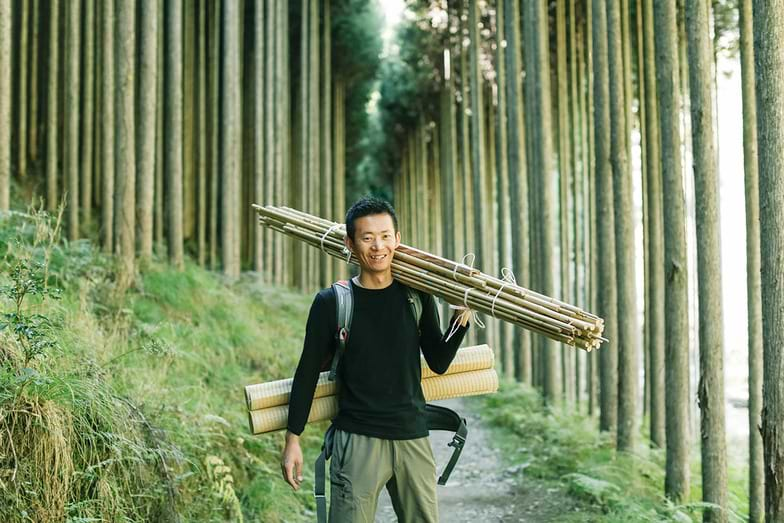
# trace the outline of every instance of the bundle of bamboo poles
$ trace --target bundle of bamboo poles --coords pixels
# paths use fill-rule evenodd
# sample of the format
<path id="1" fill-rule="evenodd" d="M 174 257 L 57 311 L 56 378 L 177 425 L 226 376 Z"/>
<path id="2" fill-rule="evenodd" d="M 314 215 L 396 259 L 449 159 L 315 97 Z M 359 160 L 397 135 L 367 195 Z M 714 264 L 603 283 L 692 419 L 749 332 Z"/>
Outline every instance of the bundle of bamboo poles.
<path id="1" fill-rule="evenodd" d="M 494 368 L 494 357 L 492 349 L 487 344 L 459 349 L 446 374 L 436 375 L 421 358 L 422 379 L 421 385 L 426 401 L 430 401 L 497 392 L 498 384 L 498 377 Z M 249 426 L 252 434 L 259 434 L 283 429 L 287 426 L 289 398 L 293 379 L 285 379 L 245 387 L 246 401 L 249 413 Z M 313 422 L 331 419 L 338 413 L 337 389 L 335 382 L 328 381 L 328 372 L 322 372 L 319 377 L 316 387 L 308 421 Z"/>
<path id="2" fill-rule="evenodd" d="M 401 243 L 394 253 L 392 264 L 393 277 L 406 285 L 439 297 L 454 305 L 465 305 L 474 310 L 517 325 L 557 341 L 588 351 L 598 348 L 605 339 L 601 337 L 605 325 L 602 319 L 577 307 L 522 287 L 513 282 L 488 275 L 472 267 L 425 252 Z M 289 207 L 265 206 L 254 205 L 262 225 L 302 241 L 350 263 L 358 264 L 356 257 L 344 248 L 345 225 L 329 221 Z"/>

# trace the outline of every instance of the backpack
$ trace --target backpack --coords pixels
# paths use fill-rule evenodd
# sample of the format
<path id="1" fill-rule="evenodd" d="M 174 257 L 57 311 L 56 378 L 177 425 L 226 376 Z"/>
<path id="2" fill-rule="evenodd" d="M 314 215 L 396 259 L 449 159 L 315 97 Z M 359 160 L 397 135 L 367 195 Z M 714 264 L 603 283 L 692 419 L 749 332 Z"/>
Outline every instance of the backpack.
<path id="1" fill-rule="evenodd" d="M 455 448 L 438 481 L 438 485 L 445 485 L 462 452 L 468 432 L 466 420 L 453 410 L 441 406 L 425 404 L 428 430 L 440 430 L 451 431 L 456 433 L 448 446 Z M 332 288 L 336 298 L 337 314 L 336 347 L 329 370 L 329 381 L 335 381 L 337 377 L 337 367 L 345 350 L 350 330 L 353 313 L 353 293 L 348 281 L 342 280 L 333 284 Z M 335 427 L 331 424 L 325 434 L 322 450 L 315 463 L 315 474 L 314 493 L 316 498 L 318 522 L 326 522 L 327 513 L 325 489 L 326 477 L 326 461 L 331 457 Z M 422 298 L 416 290 L 406 286 L 409 305 L 418 329 L 422 313 Z"/>

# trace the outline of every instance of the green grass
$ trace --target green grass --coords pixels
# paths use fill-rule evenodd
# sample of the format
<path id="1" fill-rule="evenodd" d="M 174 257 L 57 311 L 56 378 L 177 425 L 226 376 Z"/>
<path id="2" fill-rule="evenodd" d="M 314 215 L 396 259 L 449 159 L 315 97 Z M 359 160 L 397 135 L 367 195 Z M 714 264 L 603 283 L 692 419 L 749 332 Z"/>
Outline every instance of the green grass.
<path id="1" fill-rule="evenodd" d="M 292 376 L 299 353 L 310 296 L 262 285 L 248 276 L 233 284 L 189 262 L 183 271 L 175 271 L 163 262 L 151 261 L 128 292 L 117 295 L 115 262 L 89 242 L 47 241 L 40 231 L 55 231 L 55 220 L 37 212 L 0 217 L 1 286 L 9 284 L 8 267 L 17 262 L 48 261 L 47 284 L 63 290 L 60 300 L 30 296 L 24 310 L 44 316 L 54 324 L 48 333 L 55 345 L 24 367 L 20 342 L 7 329 L 0 333 L 0 521 L 150 521 L 161 520 L 202 521 L 294 521 L 306 519 L 315 508 L 309 483 L 296 494 L 280 479 L 279 460 L 283 437 L 281 432 L 253 437 L 248 433 L 243 388 L 247 384 Z M 306 429 L 303 440 L 307 468 L 311 471 L 324 427 L 317 425 Z M 9 312 L 13 305 L 4 298 L 1 311 Z"/>
<path id="2" fill-rule="evenodd" d="M 690 500 L 682 505 L 674 505 L 663 496 L 665 452 L 659 449 L 650 449 L 644 437 L 634 453 L 616 453 L 608 433 L 598 433 L 596 420 L 587 416 L 557 408 L 547 409 L 543 407 L 540 394 L 528 386 L 505 382 L 497 394 L 474 399 L 476 408 L 493 428 L 496 439 L 504 450 L 510 465 L 520 467 L 519 480 L 524 482 L 530 478 L 557 483 L 574 496 L 592 505 L 596 510 L 592 516 L 583 514 L 577 519 L 601 522 L 624 522 L 699 521 L 706 505 L 701 502 L 700 466 L 698 459 L 692 462 Z M 730 468 L 730 521 L 745 521 L 748 505 L 745 494 L 744 470 L 736 468 Z M 564 521 L 573 521 L 565 514 Z"/>

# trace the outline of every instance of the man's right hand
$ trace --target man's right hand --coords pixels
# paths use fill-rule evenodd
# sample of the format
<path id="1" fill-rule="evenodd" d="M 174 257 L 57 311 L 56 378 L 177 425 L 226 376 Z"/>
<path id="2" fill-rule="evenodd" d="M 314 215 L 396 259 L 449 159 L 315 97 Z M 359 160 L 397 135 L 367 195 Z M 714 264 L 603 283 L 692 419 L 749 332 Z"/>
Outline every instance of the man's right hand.
<path id="1" fill-rule="evenodd" d="M 287 430 L 285 438 L 285 446 L 283 450 L 281 461 L 281 466 L 284 479 L 294 490 L 298 490 L 303 479 L 302 476 L 303 456 L 300 444 L 300 440 L 299 436 L 288 431 Z"/>

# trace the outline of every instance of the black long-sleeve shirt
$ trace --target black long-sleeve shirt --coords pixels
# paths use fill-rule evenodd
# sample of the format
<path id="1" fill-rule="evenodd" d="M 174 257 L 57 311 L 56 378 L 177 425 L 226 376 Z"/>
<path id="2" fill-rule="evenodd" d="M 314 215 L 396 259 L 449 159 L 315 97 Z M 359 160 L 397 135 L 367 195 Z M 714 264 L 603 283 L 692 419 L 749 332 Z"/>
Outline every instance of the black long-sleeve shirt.
<path id="1" fill-rule="evenodd" d="M 391 285 L 383 289 L 366 289 L 351 283 L 354 298 L 353 317 L 347 343 L 338 368 L 339 398 L 339 412 L 333 423 L 343 431 L 388 439 L 412 439 L 428 435 L 425 414 L 425 402 L 421 387 L 420 347 L 429 367 L 437 373 L 444 373 L 453 359 L 468 327 L 459 327 L 448 343 L 440 329 L 437 309 L 433 297 L 422 293 L 422 315 L 418 331 L 407 297 L 407 288 L 394 279 Z M 330 287 L 317 293 L 310 310 L 303 350 L 294 378 L 289 405 L 288 430 L 297 435 L 303 431 L 309 414 L 319 373 L 325 361 L 330 361 L 336 345 L 337 317 L 335 294 Z"/>

